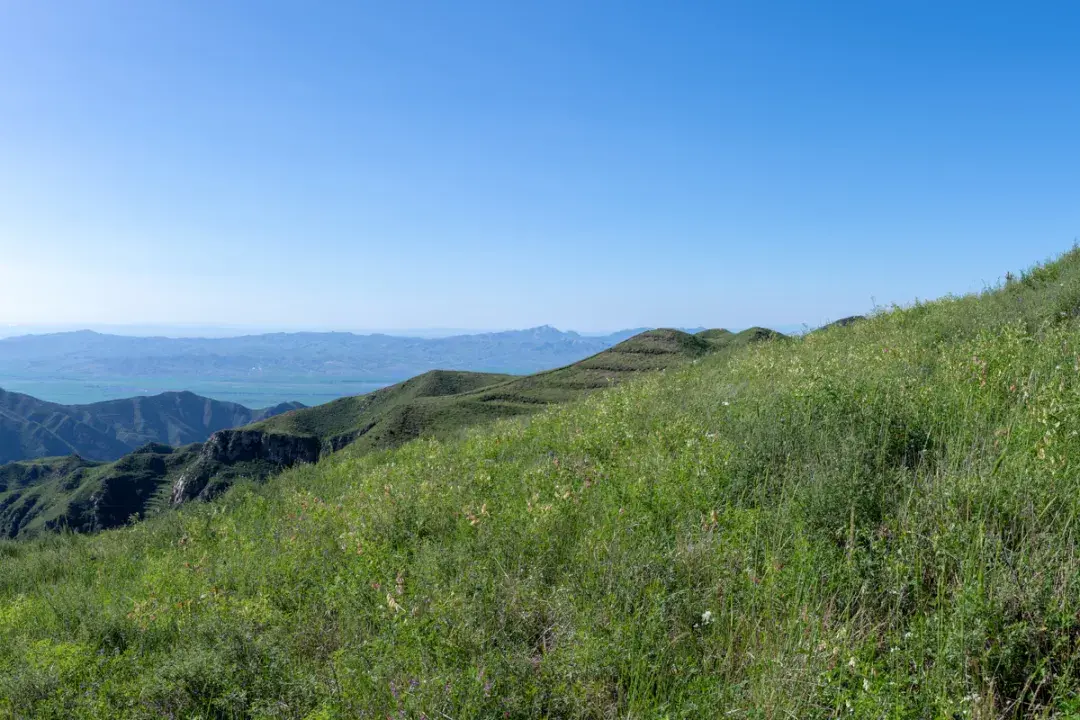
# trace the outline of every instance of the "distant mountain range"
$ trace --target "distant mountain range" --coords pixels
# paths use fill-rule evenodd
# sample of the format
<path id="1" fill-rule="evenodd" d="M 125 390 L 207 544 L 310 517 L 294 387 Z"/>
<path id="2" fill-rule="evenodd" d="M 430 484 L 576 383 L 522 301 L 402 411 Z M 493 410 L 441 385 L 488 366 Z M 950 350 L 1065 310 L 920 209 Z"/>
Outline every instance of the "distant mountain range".
<path id="1" fill-rule="evenodd" d="M 180 445 L 203 441 L 216 431 L 254 422 L 304 406 L 298 403 L 287 403 L 266 409 L 252 410 L 237 404 L 209 399 L 189 392 L 170 393 L 83 405 L 61 405 L 0 389 L 0 463 L 43 457 L 75 454 L 90 460 L 105 461 L 114 460 L 150 442 Z"/>
<path id="2" fill-rule="evenodd" d="M 217 378 L 306 373 L 321 375 L 378 378 L 391 381 L 405 379 L 435 367 L 490 372 L 533 372 L 578 360 L 641 332 L 639 328 L 593 338 L 545 326 L 525 330 L 436 338 L 415 338 L 385 335 L 356 335 L 349 333 L 281 333 L 225 338 L 130 337 L 85 331 L 13 337 L 0 340 L 0 374 L 72 377 L 211 376 Z"/>
<path id="3" fill-rule="evenodd" d="M 110 399 L 183 390 L 259 408 L 293 400 L 313 405 L 341 397 L 368 392 L 436 368 L 480 372 L 526 374 L 569 364 L 608 348 L 640 331 L 636 329 L 600 336 L 586 336 L 545 326 L 525 330 L 430 338 L 328 332 L 280 333 L 222 338 L 133 337 L 85 331 L 0 338 L 0 387 L 65 404 L 83 404 Z"/>

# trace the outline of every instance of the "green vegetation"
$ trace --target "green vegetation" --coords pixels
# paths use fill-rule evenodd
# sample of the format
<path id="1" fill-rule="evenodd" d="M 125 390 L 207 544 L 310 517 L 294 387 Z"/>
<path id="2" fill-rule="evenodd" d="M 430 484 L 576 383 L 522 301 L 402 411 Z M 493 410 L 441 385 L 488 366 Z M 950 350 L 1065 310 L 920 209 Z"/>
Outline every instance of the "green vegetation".
<path id="1" fill-rule="evenodd" d="M 375 454 L 351 448 L 285 472 L 264 485 L 241 483 L 215 503 L 195 504 L 121 530 L 0 545 L 0 715 L 48 717 L 394 718 L 779 718 L 1076 717 L 1080 712 L 1080 319 L 1080 250 L 990 292 L 897 309 L 792 340 L 760 342 L 700 358 L 520 421 L 507 419 L 447 441 L 425 439 Z"/>
<path id="2" fill-rule="evenodd" d="M 254 426 L 267 432 L 317 437 L 332 445 L 342 446 L 362 434 L 370 434 L 380 423 L 394 426 L 393 430 L 377 434 L 387 436 L 394 431 L 403 430 L 410 417 L 420 413 L 415 408 L 432 402 L 440 403 L 461 393 L 466 393 L 511 379 L 509 375 L 434 370 L 404 382 L 363 395 L 342 398 L 308 410 L 270 419 Z"/>
<path id="3" fill-rule="evenodd" d="M 779 339 L 785 337 L 780 333 L 770 329 L 759 327 L 753 327 L 736 333 L 723 329 L 712 329 L 699 332 L 696 336 L 706 340 L 716 348 L 731 348 L 740 347 L 758 341 L 770 339 Z"/>
<path id="4" fill-rule="evenodd" d="M 77 456 L 38 459 L 0 466 L 0 537 L 28 537 L 44 531 L 74 530 L 88 532 L 114 527 L 129 522 L 130 516 L 163 506 L 162 482 L 175 477 L 196 459 L 200 445 L 196 444 L 177 449 L 162 444 L 149 444 L 113 463 L 87 461 Z"/>
<path id="5" fill-rule="evenodd" d="M 523 377 L 465 372 L 431 371 L 405 382 L 366 395 L 341 399 L 321 406 L 272 418 L 252 426 L 265 432 L 315 436 L 335 450 L 353 442 L 357 451 L 391 448 L 421 436 L 448 437 L 464 428 L 498 418 L 533 413 L 547 405 L 579 399 L 584 393 L 618 384 L 641 373 L 673 368 L 716 349 L 708 342 L 678 330 L 655 330 L 644 332 L 596 355 L 566 367 Z"/>
<path id="6" fill-rule="evenodd" d="M 211 499 L 242 478 L 261 480 L 295 463 L 308 462 L 352 444 L 356 453 L 392 448 L 421 436 L 447 438 L 467 427 L 504 417 L 533 413 L 550 404 L 576 399 L 591 391 L 621 382 L 642 372 L 676 367 L 720 346 L 672 329 L 645 332 L 583 361 L 564 368 L 527 377 L 451 371 L 431 371 L 410 380 L 374 392 L 284 414 L 245 427 L 218 431 L 205 443 L 192 443 L 178 450 L 152 443 L 110 465 L 54 458 L 48 460 L 49 472 L 33 469 L 37 464 L 13 464 L 8 472 L 22 481 L 0 484 L 0 536 L 25 538 L 46 531 L 65 529 L 86 532 L 120 526 L 134 516 L 142 517 L 191 499 Z M 757 336 L 740 334 L 744 342 Z"/>
<path id="7" fill-rule="evenodd" d="M 302 407 L 300 403 L 286 403 L 259 410 L 252 410 L 240 405 L 198 396 L 189 392 L 173 392 L 81 405 L 60 405 L 0 389 L 0 464 L 22 460 L 73 454 L 92 460 L 106 461 L 115 460 L 147 443 L 160 443 L 178 446 L 205 440 L 215 431 L 247 424 Z"/>
<path id="8" fill-rule="evenodd" d="M 256 410 L 183 392 L 71 406 L 45 402 L 29 396 L 0 390 L 0 464 L 0 492 L 0 537 L 25 537 L 46 530 L 70 529 L 88 531 L 114 527 L 149 509 L 166 481 L 174 478 L 197 457 L 198 441 L 206 440 L 214 432 L 268 418 L 304 406 L 289 402 L 270 408 Z M 184 447 L 174 452 L 170 444 Z"/>

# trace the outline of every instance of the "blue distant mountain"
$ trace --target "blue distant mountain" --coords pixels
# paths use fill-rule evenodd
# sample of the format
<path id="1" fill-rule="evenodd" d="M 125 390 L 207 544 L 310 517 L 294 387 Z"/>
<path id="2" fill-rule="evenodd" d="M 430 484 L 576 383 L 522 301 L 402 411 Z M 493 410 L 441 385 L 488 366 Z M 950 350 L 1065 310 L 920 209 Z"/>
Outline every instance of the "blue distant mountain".
<path id="1" fill-rule="evenodd" d="M 542 326 L 529 329 L 432 338 L 340 332 L 275 333 L 219 338 L 140 337 L 106 334 L 87 330 L 0 338 L 0 387 L 59 402 L 77 403 L 171 390 L 192 390 L 202 395 L 254 405 L 270 405 L 293 399 L 313 404 L 395 383 L 434 369 L 519 374 L 528 374 L 569 364 L 602 351 L 640 332 L 639 328 L 593 337 Z"/>

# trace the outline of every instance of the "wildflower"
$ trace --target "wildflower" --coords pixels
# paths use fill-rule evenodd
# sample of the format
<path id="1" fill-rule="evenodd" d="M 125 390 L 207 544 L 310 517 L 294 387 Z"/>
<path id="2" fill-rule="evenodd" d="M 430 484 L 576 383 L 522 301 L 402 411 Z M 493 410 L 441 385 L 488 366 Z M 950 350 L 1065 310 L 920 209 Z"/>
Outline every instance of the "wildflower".
<path id="1" fill-rule="evenodd" d="M 849 668 L 854 669 L 856 666 L 856 660 L 852 655 L 849 660 L 848 664 Z"/>
<path id="2" fill-rule="evenodd" d="M 701 618 L 701 623 L 704 625 L 709 625 L 712 621 L 712 612 L 709 610 L 707 610 L 702 613 Z"/>
<path id="3" fill-rule="evenodd" d="M 722 405 L 726 407 L 729 406 L 730 406 L 730 402 L 728 401 L 722 401 Z"/>

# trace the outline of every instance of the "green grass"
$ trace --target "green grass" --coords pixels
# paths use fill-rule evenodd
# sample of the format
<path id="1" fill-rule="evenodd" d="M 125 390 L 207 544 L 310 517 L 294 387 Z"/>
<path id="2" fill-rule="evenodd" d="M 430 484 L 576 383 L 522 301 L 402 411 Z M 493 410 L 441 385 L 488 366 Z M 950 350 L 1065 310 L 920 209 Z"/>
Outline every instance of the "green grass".
<path id="1" fill-rule="evenodd" d="M 1074 717 L 1080 714 L 1080 325 L 1080 252 L 1074 251 L 991 292 L 880 312 L 865 321 L 783 341 L 767 341 L 712 354 L 528 418 L 502 421 L 450 441 L 420 440 L 384 453 L 347 449 L 315 465 L 292 469 L 263 486 L 242 483 L 213 504 L 194 505 L 135 526 L 92 536 L 57 536 L 0 546 L 0 715 L 50 717 L 455 718 L 927 718 Z"/>
<path id="2" fill-rule="evenodd" d="M 298 438 L 311 439 L 324 456 L 351 444 L 354 454 L 392 448 L 422 436 L 447 439 L 467 428 L 502 418 L 536 413 L 551 404 L 567 402 L 647 372 L 673 368 L 713 351 L 768 336 L 771 331 L 753 330 L 723 340 L 705 340 L 674 330 L 648 331 L 571 366 L 527 376 L 435 370 L 378 391 L 288 413 L 238 429 L 235 434 L 263 433 L 276 449 L 263 452 L 264 457 L 225 458 L 197 443 L 174 450 L 154 443 L 105 466 L 49 457 L 50 472 L 33 469 L 37 461 L 0 466 L 0 536 L 25 538 L 47 531 L 66 529 L 85 532 L 120 526 L 131 517 L 144 517 L 169 507 L 175 483 L 185 477 L 191 482 L 184 496 L 215 496 L 241 478 L 261 480 L 298 461 L 283 449 Z M 23 481 L 4 484 L 5 472 Z"/>
<path id="3" fill-rule="evenodd" d="M 28 537 L 47 531 L 75 530 L 89 532 L 125 524 L 133 513 L 140 514 L 154 505 L 155 497 L 161 494 L 163 484 L 175 478 L 196 459 L 199 445 L 195 444 L 175 449 L 165 445 L 152 443 L 112 463 L 94 462 L 75 456 L 29 460 L 0 466 L 0 537 Z"/>
<path id="4" fill-rule="evenodd" d="M 720 346 L 677 330 L 655 330 L 644 332 L 594 356 L 562 368 L 524 376 L 437 370 L 366 395 L 345 398 L 317 407 L 289 413 L 256 424 L 252 427 L 272 433 L 308 435 L 320 438 L 334 450 L 352 442 L 355 451 L 387 449 L 424 435 L 445 438 L 466 428 L 504 417 L 534 413 L 546 406 L 578 399 L 588 392 L 613 386 L 642 373 L 672 368 L 705 355 Z"/>
<path id="5" fill-rule="evenodd" d="M 269 432 L 312 436 L 329 441 L 342 436 L 351 436 L 361 430 L 370 429 L 386 416 L 400 411 L 404 408 L 423 400 L 449 397 L 506 381 L 513 376 L 473 372 L 434 370 L 404 382 L 363 395 L 343 398 L 300 412 L 294 412 L 258 423 L 253 427 Z"/>
<path id="6" fill-rule="evenodd" d="M 710 342 L 677 330 L 653 330 L 639 334 L 607 350 L 566 367 L 525 376 L 435 370 L 375 392 L 289 413 L 240 429 L 235 432 L 258 431 L 270 436 L 297 436 L 317 440 L 323 456 L 348 446 L 353 455 L 390 449 L 421 437 L 447 439 L 460 435 L 463 430 L 506 418 L 534 414 L 553 404 L 566 403 L 648 373 L 675 368 L 723 348 L 721 344 Z M 215 468 L 210 487 L 214 495 L 246 472 L 259 480 L 282 468 L 267 463 L 260 468 L 236 468 L 226 465 Z M 752 342 L 761 335 L 742 335 L 742 342 Z"/>

